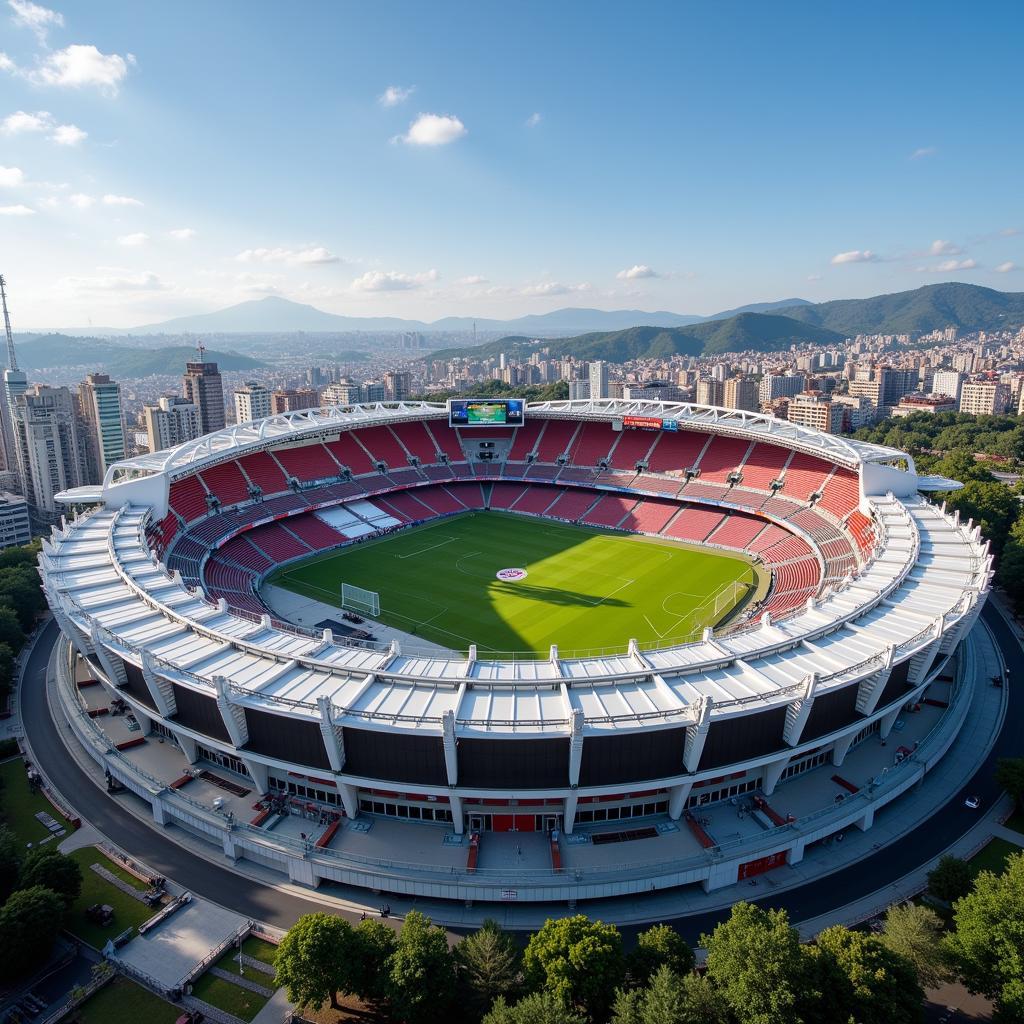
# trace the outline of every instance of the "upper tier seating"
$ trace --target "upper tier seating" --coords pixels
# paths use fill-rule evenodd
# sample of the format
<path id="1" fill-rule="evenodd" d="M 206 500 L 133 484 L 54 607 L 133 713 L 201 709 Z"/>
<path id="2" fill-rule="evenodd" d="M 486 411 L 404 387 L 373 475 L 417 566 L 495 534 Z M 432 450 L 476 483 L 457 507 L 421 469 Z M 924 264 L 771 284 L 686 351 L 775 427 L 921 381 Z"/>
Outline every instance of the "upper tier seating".
<path id="1" fill-rule="evenodd" d="M 659 432 L 636 429 L 624 429 L 618 436 L 618 442 L 611 453 L 610 466 L 617 468 L 631 470 L 635 468 L 637 462 L 644 460 L 653 445 L 659 436 Z"/>
<path id="2" fill-rule="evenodd" d="M 219 499 L 224 507 L 248 500 L 250 496 L 248 483 L 235 462 L 226 462 L 203 470 L 200 474 L 209 492 Z"/>
<path id="3" fill-rule="evenodd" d="M 571 489 L 563 492 L 558 498 L 547 510 L 547 514 L 559 518 L 575 522 L 594 503 L 596 496 L 591 492 Z"/>
<path id="4" fill-rule="evenodd" d="M 413 421 L 399 423 L 392 425 L 391 430 L 408 451 L 412 455 L 418 458 L 421 465 L 429 465 L 439 462 L 439 454 L 432 435 L 427 430 L 422 422 Z"/>
<path id="5" fill-rule="evenodd" d="M 261 489 L 264 496 L 279 493 L 288 490 L 288 482 L 278 463 L 266 451 L 259 451 L 243 456 L 239 461 L 240 466 L 250 481 Z"/>
<path id="6" fill-rule="evenodd" d="M 802 501 L 808 500 L 813 493 L 820 491 L 833 466 L 821 459 L 801 452 L 795 452 L 785 471 L 782 493 L 786 497 Z"/>
<path id="7" fill-rule="evenodd" d="M 208 508 L 206 499 L 207 493 L 198 476 L 189 476 L 173 482 L 170 487 L 169 496 L 169 506 L 186 524 L 207 514 Z"/>
<path id="8" fill-rule="evenodd" d="M 730 474 L 738 471 L 750 447 L 749 440 L 715 435 L 699 461 L 700 481 L 705 482 L 727 483 Z"/>
<path id="9" fill-rule="evenodd" d="M 416 489 L 413 493 L 420 502 L 436 514 L 444 514 L 465 511 L 467 506 L 444 487 L 429 487 Z M 463 490 L 469 492 L 479 489 L 472 487 L 460 488 L 457 492 L 460 496 Z"/>
<path id="10" fill-rule="evenodd" d="M 874 544 L 874 524 L 872 520 L 856 509 L 850 515 L 846 522 L 846 528 L 854 538 L 862 553 L 866 554 L 870 552 Z"/>
<path id="11" fill-rule="evenodd" d="M 655 498 L 645 498 L 636 504 L 619 525 L 621 529 L 652 534 L 660 533 L 672 518 L 680 510 L 677 503 Z"/>
<path id="12" fill-rule="evenodd" d="M 548 420 L 539 442 L 537 450 L 537 460 L 541 462 L 553 463 L 563 454 L 567 451 L 580 424 L 570 420 Z"/>
<path id="13" fill-rule="evenodd" d="M 773 523 L 768 523 L 754 539 L 747 544 L 747 550 L 753 554 L 759 553 L 791 535 L 784 529 Z"/>
<path id="14" fill-rule="evenodd" d="M 728 515 L 714 532 L 707 539 L 711 543 L 734 548 L 738 550 L 746 550 L 748 546 L 764 529 L 766 525 L 765 520 L 735 512 Z"/>
<path id="15" fill-rule="evenodd" d="M 492 489 L 490 500 L 490 507 L 494 509 L 507 509 L 515 503 L 526 491 L 526 485 L 506 483 L 495 483 Z"/>
<path id="16" fill-rule="evenodd" d="M 722 512 L 697 506 L 684 506 L 682 510 L 669 524 L 663 532 L 664 535 L 684 540 L 699 542 L 706 540 L 709 535 L 722 521 L 724 517 Z"/>
<path id="17" fill-rule="evenodd" d="M 649 457 L 649 470 L 653 472 L 675 472 L 680 474 L 695 465 L 708 440 L 708 434 L 692 431 L 681 430 L 679 431 L 665 431 L 661 433 L 656 444 Z"/>
<path id="18" fill-rule="evenodd" d="M 323 444 L 315 443 L 300 447 L 274 450 L 274 455 L 290 477 L 294 477 L 301 482 L 309 482 L 338 477 L 342 471 Z"/>
<path id="19" fill-rule="evenodd" d="M 597 505 L 588 511 L 582 521 L 588 525 L 615 527 L 639 504 L 636 498 L 613 494 L 604 494 Z"/>
<path id="20" fill-rule="evenodd" d="M 599 460 L 607 457 L 616 438 L 607 422 L 588 422 L 583 424 L 573 440 L 569 452 L 569 463 L 578 466 L 596 466 Z"/>
<path id="21" fill-rule="evenodd" d="M 791 452 L 776 445 L 759 442 L 754 447 L 743 466 L 742 473 L 742 485 L 747 488 L 769 491 L 771 483 L 780 477 L 783 468 L 790 456 Z"/>
<path id="22" fill-rule="evenodd" d="M 386 425 L 374 427 L 361 428 L 358 432 L 359 440 L 376 461 L 385 461 L 390 469 L 398 469 L 408 466 L 408 455 L 395 436 Z"/>
<path id="23" fill-rule="evenodd" d="M 859 480 L 856 474 L 844 468 L 837 468 L 826 484 L 821 499 L 816 503 L 816 508 L 822 508 L 831 513 L 839 519 L 843 519 L 856 509 L 859 502 Z"/>
<path id="24" fill-rule="evenodd" d="M 508 461 L 525 461 L 528 454 L 534 450 L 542 428 L 546 421 L 531 418 L 527 418 L 522 426 L 517 428 L 514 440 L 508 457 Z"/>
<path id="25" fill-rule="evenodd" d="M 353 431 L 343 431 L 337 440 L 325 442 L 325 446 L 340 464 L 348 468 L 354 477 L 375 471 L 376 467 L 370 456 L 357 440 Z"/>
<path id="26" fill-rule="evenodd" d="M 515 511 L 526 512 L 537 514 L 543 513 L 563 492 L 561 489 L 542 486 L 533 486 L 516 502 Z"/>
<path id="27" fill-rule="evenodd" d="M 465 461 L 465 456 L 456 433 L 445 421 L 433 420 L 426 423 L 426 427 L 434 439 L 439 449 L 448 456 L 449 462 L 456 463 Z"/>

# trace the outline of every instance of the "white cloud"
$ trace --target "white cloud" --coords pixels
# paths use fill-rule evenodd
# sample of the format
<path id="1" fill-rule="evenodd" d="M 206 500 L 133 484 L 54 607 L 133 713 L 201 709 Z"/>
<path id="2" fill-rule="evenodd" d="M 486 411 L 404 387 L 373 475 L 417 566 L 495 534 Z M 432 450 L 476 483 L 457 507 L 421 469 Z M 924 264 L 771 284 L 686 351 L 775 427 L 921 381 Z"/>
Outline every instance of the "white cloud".
<path id="1" fill-rule="evenodd" d="M 813 282 L 822 280 L 822 275 L 818 274 L 809 274 L 806 279 L 809 282 Z"/>
<path id="2" fill-rule="evenodd" d="M 939 273 L 946 273 L 964 270 L 976 269 L 978 265 L 974 259 L 968 258 L 969 259 L 959 260 L 951 259 L 932 266 L 919 267 L 918 270 L 922 272 Z"/>
<path id="3" fill-rule="evenodd" d="M 73 291 L 151 291 L 164 290 L 168 287 L 154 272 L 145 272 L 137 274 L 131 274 L 118 268 L 97 268 L 110 272 L 101 276 L 87 277 L 66 277 L 59 283 Z"/>
<path id="4" fill-rule="evenodd" d="M 961 254 L 963 250 L 958 246 L 951 242 L 946 240 L 935 240 L 930 246 L 928 254 L 933 256 L 944 255 L 957 255 Z"/>
<path id="5" fill-rule="evenodd" d="M 489 282 L 486 277 L 479 275 L 470 275 L 457 279 L 454 283 L 461 286 L 470 286 L 483 284 Z"/>
<path id="6" fill-rule="evenodd" d="M 19 168 L 11 167 L 7 167 L 0 165 L 0 187 L 14 187 L 20 185 L 24 180 L 24 172 Z"/>
<path id="7" fill-rule="evenodd" d="M 83 209 L 90 207 L 95 203 L 95 198 L 85 194 L 77 193 L 71 195 L 68 200 L 70 204 L 78 208 Z"/>
<path id="8" fill-rule="evenodd" d="M 87 137 L 87 133 L 73 124 L 57 125 L 49 139 L 59 145 L 74 146 L 83 141 Z"/>
<path id="9" fill-rule="evenodd" d="M 283 263 L 293 265 L 316 265 L 342 262 L 340 258 L 325 247 L 321 246 L 312 246 L 302 249 L 296 250 L 284 248 L 258 248 L 244 250 L 235 257 L 238 261 L 248 263 Z"/>
<path id="10" fill-rule="evenodd" d="M 15 205 L 0 207 L 0 216 L 16 216 L 18 217 L 34 215 L 36 211 L 26 205 L 20 204 Z"/>
<path id="11" fill-rule="evenodd" d="M 528 286 L 522 289 L 522 296 L 552 296 L 589 291 L 591 287 L 589 283 L 582 283 L 571 285 L 555 281 L 550 281 Z"/>
<path id="12" fill-rule="evenodd" d="M 460 118 L 450 115 L 420 114 L 415 121 L 411 123 L 408 131 L 405 135 L 396 137 L 396 141 L 400 141 L 411 145 L 435 147 L 451 143 L 467 134 L 467 130 Z"/>
<path id="13" fill-rule="evenodd" d="M 393 85 L 387 87 L 383 93 L 378 97 L 378 102 L 385 107 L 393 107 L 399 105 L 409 98 L 415 90 L 415 86 L 407 88 Z"/>
<path id="14" fill-rule="evenodd" d="M 144 205 L 142 201 L 132 197 L 113 194 L 105 194 L 102 199 L 103 205 L 114 206 L 131 206 L 140 207 Z"/>
<path id="15" fill-rule="evenodd" d="M 120 245 L 128 247 L 137 247 L 146 243 L 149 239 L 148 233 L 140 232 L 137 232 L 120 236 L 116 239 Z"/>
<path id="16" fill-rule="evenodd" d="M 379 271 L 369 271 L 353 281 L 351 286 L 354 291 L 374 292 L 412 290 L 437 280 L 440 276 L 437 270 L 433 269 L 424 273 L 413 275 L 392 271 L 387 272 Z"/>
<path id="17" fill-rule="evenodd" d="M 179 229 L 174 229 L 169 232 L 170 237 L 179 241 L 185 241 L 190 240 L 195 237 L 197 233 L 195 229 L 191 228 L 181 228 Z"/>
<path id="18" fill-rule="evenodd" d="M 910 160 L 918 160 L 936 155 L 938 151 L 936 147 L 932 146 L 916 148 L 910 155 Z"/>
<path id="19" fill-rule="evenodd" d="M 18 25 L 29 28 L 35 33 L 40 44 L 45 44 L 48 30 L 52 27 L 63 27 L 64 21 L 62 14 L 31 2 L 31 0 L 8 0 L 8 5 L 14 12 L 12 20 Z"/>
<path id="20" fill-rule="evenodd" d="M 619 271 L 616 275 L 617 279 L 622 280 L 636 280 L 641 279 L 656 278 L 660 276 L 654 269 L 647 265 L 638 264 L 626 269 Z"/>
<path id="21" fill-rule="evenodd" d="M 36 68 L 27 74 L 28 78 L 37 84 L 77 88 L 93 86 L 110 95 L 116 95 L 120 85 L 127 75 L 130 66 L 136 62 L 133 55 L 104 54 L 92 45 L 74 44 L 46 56 Z"/>
<path id="22" fill-rule="evenodd" d="M 851 251 L 841 252 L 832 257 L 831 262 L 832 265 L 840 265 L 852 263 L 871 262 L 875 262 L 878 258 L 877 254 L 870 250 L 853 250 Z"/>
<path id="23" fill-rule="evenodd" d="M 12 59 L 4 52 L 0 51 L 0 70 L 5 71 L 16 71 L 16 66 Z"/>
<path id="24" fill-rule="evenodd" d="M 1007 273 L 1018 269 L 1015 263 L 1011 261 L 1006 261 L 995 267 L 996 272 L 1001 273 Z"/>
<path id="25" fill-rule="evenodd" d="M 526 119 L 525 125 L 530 128 L 538 126 L 542 120 L 542 115 L 538 112 L 534 112 Z"/>

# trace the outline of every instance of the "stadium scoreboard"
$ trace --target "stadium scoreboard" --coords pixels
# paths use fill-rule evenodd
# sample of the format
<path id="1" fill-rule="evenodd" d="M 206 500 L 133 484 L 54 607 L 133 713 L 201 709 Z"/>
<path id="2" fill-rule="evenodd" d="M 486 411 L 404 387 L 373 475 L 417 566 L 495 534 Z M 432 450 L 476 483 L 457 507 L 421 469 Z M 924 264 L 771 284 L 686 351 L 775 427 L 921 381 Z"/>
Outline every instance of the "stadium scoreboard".
<path id="1" fill-rule="evenodd" d="M 496 399 L 488 398 L 472 399 L 448 400 L 449 425 L 453 427 L 498 426 L 523 426 L 525 403 L 523 399 Z"/>

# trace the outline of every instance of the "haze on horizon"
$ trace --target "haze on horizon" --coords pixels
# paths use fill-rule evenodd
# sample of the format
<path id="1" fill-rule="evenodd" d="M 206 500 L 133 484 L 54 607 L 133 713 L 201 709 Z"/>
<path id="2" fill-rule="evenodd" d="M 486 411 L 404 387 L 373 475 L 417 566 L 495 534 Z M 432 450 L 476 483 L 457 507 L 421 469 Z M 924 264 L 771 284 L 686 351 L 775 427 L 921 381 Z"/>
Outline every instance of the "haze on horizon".
<path id="1" fill-rule="evenodd" d="M 449 315 L 508 318 L 570 306 L 703 313 L 793 295 L 816 301 L 897 291 L 954 279 L 1012 291 L 1024 291 L 1024 140 L 1016 130 L 1022 100 L 1017 51 L 1024 19 L 1020 5 L 789 5 L 644 3 L 630 7 L 525 3 L 510 7 L 305 5 L 288 12 L 266 2 L 160 7 L 117 0 L 44 6 L 28 0 L 0 3 L 0 253 L 16 327 L 138 326 L 273 294 L 351 316 L 393 316 L 430 321 Z"/>

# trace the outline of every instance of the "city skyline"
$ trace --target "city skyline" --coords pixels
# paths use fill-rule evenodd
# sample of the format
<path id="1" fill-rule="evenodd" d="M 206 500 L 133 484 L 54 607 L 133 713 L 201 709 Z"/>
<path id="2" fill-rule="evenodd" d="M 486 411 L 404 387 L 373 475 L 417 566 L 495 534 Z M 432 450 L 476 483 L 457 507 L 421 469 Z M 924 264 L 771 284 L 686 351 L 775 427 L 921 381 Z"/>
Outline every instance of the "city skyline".
<path id="1" fill-rule="evenodd" d="M 884 9 L 886 32 L 878 33 L 879 12 L 861 8 L 856 18 L 807 6 L 776 12 L 728 9 L 644 7 L 626 22 L 610 10 L 521 8 L 480 17 L 455 9 L 316 9 L 281 24 L 268 5 L 187 7 L 178 19 L 112 2 L 90 8 L 9 0 L 0 10 L 0 217 L 17 327 L 130 327 L 274 293 L 336 313 L 434 319 L 450 314 L 505 318 L 570 306 L 658 309 L 694 314 L 795 295 L 814 301 L 890 292 L 954 278 L 1014 292 L 1024 289 L 1024 221 L 1017 179 L 1022 143 L 999 125 L 1012 121 L 1020 98 L 1012 53 L 1021 13 L 1008 5 L 989 7 L 983 48 L 961 46 L 977 29 L 977 14 L 963 10 Z M 821 40 L 842 36 L 841 54 Z M 938 88 L 943 102 L 922 101 Z"/>

